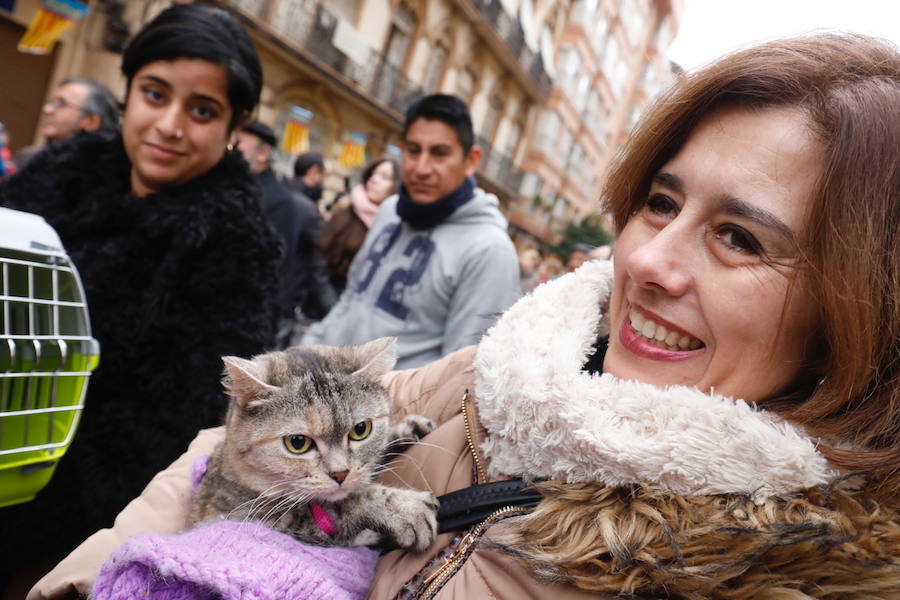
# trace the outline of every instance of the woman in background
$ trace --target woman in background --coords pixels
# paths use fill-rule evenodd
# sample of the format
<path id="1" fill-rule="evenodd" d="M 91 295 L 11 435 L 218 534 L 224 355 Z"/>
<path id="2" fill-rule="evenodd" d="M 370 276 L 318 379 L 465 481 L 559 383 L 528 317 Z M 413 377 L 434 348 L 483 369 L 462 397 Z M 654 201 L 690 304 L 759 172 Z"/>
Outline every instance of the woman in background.
<path id="1" fill-rule="evenodd" d="M 222 354 L 249 356 L 272 346 L 279 245 L 261 210 L 260 194 L 241 155 L 228 149 L 231 132 L 248 118 L 258 101 L 263 80 L 259 60 L 248 36 L 229 14 L 195 5 L 175 5 L 161 13 L 136 34 L 123 54 L 121 69 L 128 83 L 120 138 L 86 134 L 46 149 L 1 190 L 0 199 L 5 206 L 40 214 L 56 229 L 83 279 L 94 335 L 101 342 L 101 363 L 90 381 L 83 416 L 73 442 L 50 483 L 33 502 L 0 510 L 3 569 L 25 578 L 29 569 L 38 577 L 98 527 L 110 526 L 116 513 L 141 489 L 152 475 L 178 455 L 199 428 L 221 423 L 226 405 L 219 380 Z"/>
<path id="2" fill-rule="evenodd" d="M 340 294 L 346 286 L 347 273 L 352 261 L 362 244 L 381 203 L 397 191 L 399 179 L 398 165 L 390 158 L 381 158 L 367 165 L 361 174 L 361 183 L 352 189 L 350 197 L 350 205 L 334 213 L 325 226 L 318 243 L 325 256 L 334 288 Z"/>

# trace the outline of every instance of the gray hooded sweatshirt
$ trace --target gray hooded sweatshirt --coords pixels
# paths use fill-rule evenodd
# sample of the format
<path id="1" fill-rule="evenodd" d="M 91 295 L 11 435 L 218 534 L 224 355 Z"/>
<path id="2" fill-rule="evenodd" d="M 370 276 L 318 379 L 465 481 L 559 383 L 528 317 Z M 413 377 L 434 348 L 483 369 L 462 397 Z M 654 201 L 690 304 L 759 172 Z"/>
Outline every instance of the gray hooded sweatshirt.
<path id="1" fill-rule="evenodd" d="M 364 343 L 383 336 L 397 336 L 398 369 L 422 366 L 466 345 L 476 344 L 500 314 L 520 296 L 519 269 L 515 249 L 506 232 L 507 221 L 499 210 L 497 197 L 476 187 L 473 198 L 432 229 L 416 230 L 396 216 L 397 195 L 385 200 L 349 270 L 347 288 L 325 319 L 311 327 L 303 338 L 303 344 L 343 345 Z"/>

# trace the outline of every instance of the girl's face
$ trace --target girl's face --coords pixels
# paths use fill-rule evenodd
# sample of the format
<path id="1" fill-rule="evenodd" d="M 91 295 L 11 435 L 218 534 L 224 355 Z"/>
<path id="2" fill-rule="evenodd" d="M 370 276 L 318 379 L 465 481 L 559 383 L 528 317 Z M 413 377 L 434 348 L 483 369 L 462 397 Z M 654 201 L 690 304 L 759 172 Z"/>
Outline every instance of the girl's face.
<path id="1" fill-rule="evenodd" d="M 379 164 L 365 183 L 366 192 L 369 198 L 373 203 L 378 204 L 382 203 L 385 199 L 393 193 L 395 188 L 395 174 L 391 162 L 386 161 Z"/>
<path id="2" fill-rule="evenodd" d="M 223 157 L 229 138 L 229 127 L 232 111 L 228 98 L 227 72 L 218 64 L 202 59 L 180 58 L 173 61 L 158 61 L 147 64 L 138 71 L 132 80 L 122 121 L 122 132 L 125 149 L 132 164 L 131 181 L 133 194 L 141 196 L 190 181 L 211 169 Z"/>
<path id="3" fill-rule="evenodd" d="M 615 275 L 610 311 L 611 335 L 603 370 L 617 376 L 659 385 L 681 384 L 755 402 L 786 391 L 797 375 L 817 326 L 815 305 L 798 270 L 798 241 L 802 235 L 815 181 L 821 170 L 821 154 L 803 113 L 796 108 L 774 108 L 758 111 L 730 107 L 711 114 L 697 126 L 678 153 L 656 173 L 646 201 L 624 227 L 616 246 Z M 796 281 L 790 299 L 787 292 L 792 279 Z"/>

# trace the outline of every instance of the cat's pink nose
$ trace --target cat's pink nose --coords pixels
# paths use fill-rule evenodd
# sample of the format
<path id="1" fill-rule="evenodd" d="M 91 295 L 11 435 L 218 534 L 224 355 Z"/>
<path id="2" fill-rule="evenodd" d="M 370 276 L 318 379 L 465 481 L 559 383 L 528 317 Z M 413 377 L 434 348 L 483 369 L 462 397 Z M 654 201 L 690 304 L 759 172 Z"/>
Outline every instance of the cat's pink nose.
<path id="1" fill-rule="evenodd" d="M 339 484 L 343 483 L 349 472 L 345 470 L 345 471 L 330 473 L 329 474 L 330 477 Z"/>

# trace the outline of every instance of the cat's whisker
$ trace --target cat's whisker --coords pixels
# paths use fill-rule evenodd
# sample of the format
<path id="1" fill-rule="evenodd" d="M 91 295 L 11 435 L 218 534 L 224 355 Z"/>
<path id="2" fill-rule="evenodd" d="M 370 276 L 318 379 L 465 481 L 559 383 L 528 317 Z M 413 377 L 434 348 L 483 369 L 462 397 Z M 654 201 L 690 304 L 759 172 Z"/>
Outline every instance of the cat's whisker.
<path id="1" fill-rule="evenodd" d="M 387 465 L 377 468 L 378 475 L 385 472 L 390 472 L 408 488 L 413 489 L 422 489 L 421 486 L 412 485 L 411 483 L 397 473 L 394 468 Z M 430 484 L 427 483 L 428 479 L 424 476 L 424 472 L 422 466 L 412 461 L 418 470 L 419 472 L 421 481 L 426 482 L 427 491 L 434 493 L 434 491 Z"/>
<path id="2" fill-rule="evenodd" d="M 226 515 L 225 519 L 230 519 L 235 512 L 249 505 L 248 513 L 252 514 L 256 510 L 255 503 L 260 502 L 264 502 L 271 492 L 280 486 L 290 483 L 290 480 L 279 480 L 258 495 L 236 506 Z"/>
<path id="3" fill-rule="evenodd" d="M 398 446 L 411 446 L 415 445 L 431 447 L 441 451 L 449 455 L 456 456 L 456 454 L 452 451 L 432 443 L 424 442 L 420 440 L 416 441 L 410 440 L 399 440 L 391 445 Z"/>
<path id="4" fill-rule="evenodd" d="M 282 498 L 270 508 L 260 520 L 262 522 L 268 525 L 273 526 L 278 520 L 277 518 L 272 520 L 270 524 L 270 519 L 273 515 L 278 514 L 279 510 L 292 504 L 292 500 L 289 496 Z M 283 512 L 278 517 L 283 516 L 287 512 Z"/>

